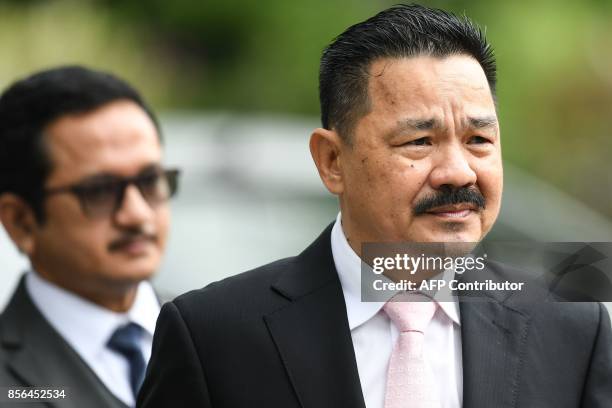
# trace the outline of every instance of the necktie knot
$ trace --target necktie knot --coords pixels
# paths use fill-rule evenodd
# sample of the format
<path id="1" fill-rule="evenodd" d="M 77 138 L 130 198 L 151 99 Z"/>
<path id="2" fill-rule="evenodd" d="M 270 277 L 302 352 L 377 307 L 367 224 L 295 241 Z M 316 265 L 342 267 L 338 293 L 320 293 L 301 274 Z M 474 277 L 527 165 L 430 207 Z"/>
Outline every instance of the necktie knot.
<path id="1" fill-rule="evenodd" d="M 141 341 L 144 331 L 142 327 L 134 323 L 128 323 L 128 324 L 118 327 L 112 335 L 107 344 L 108 348 L 122 355 L 128 362 L 130 374 L 130 384 L 135 397 L 136 396 L 144 378 L 146 363 L 143 356 L 141 348 Z"/>
<path id="2" fill-rule="evenodd" d="M 415 331 L 424 333 L 427 326 L 431 320 L 436 310 L 437 305 L 433 300 L 422 294 L 406 293 L 402 293 L 395 296 L 382 307 L 389 317 L 398 328 L 399 332 L 406 332 Z"/>
<path id="3" fill-rule="evenodd" d="M 113 333 L 108 342 L 108 347 L 126 357 L 136 352 L 140 352 L 140 346 L 139 346 L 143 330 L 140 326 L 134 323 L 128 323 L 128 324 L 118 327 Z"/>

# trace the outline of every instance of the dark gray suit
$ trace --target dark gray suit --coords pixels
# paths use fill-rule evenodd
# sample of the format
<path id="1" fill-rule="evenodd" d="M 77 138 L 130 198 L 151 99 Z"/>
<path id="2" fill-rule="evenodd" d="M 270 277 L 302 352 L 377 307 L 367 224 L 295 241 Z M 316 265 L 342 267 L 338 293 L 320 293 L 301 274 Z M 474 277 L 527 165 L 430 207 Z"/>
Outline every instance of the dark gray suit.
<path id="1" fill-rule="evenodd" d="M 127 406 L 114 396 L 98 378 L 92 370 L 50 325 L 35 306 L 26 290 L 23 276 L 6 309 L 0 317 L 0 386 L 53 386 L 66 389 L 67 398 L 55 402 L 19 403 L 12 405 L 5 402 L 0 402 L 1 407 L 9 406 L 35 408 L 49 407 L 76 408 L 126 408 Z"/>
<path id="2" fill-rule="evenodd" d="M 365 408 L 341 286 L 335 268 L 330 245 L 331 225 L 314 243 L 297 257 L 281 260 L 184 295 L 164 305 L 157 323 L 152 356 L 137 405 L 142 408 L 193 407 Z M 464 302 L 460 303 L 464 387 L 463 408 L 612 408 L 612 340 L 609 317 L 604 307 L 596 303 L 569 304 L 540 302 L 542 294 L 537 292 L 508 294 L 494 293 L 484 302 Z M 515 272 L 502 268 L 491 270 L 490 279 L 513 280 Z"/>

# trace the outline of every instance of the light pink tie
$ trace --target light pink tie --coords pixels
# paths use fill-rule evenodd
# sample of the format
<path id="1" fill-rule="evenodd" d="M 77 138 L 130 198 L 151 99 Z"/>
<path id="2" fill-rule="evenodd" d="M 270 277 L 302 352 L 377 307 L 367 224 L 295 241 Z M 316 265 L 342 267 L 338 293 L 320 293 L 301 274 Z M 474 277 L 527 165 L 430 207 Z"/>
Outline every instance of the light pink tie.
<path id="1" fill-rule="evenodd" d="M 387 377 L 387 383 L 385 399 L 385 408 L 440 408 L 439 399 L 430 374 L 427 369 L 423 354 L 424 336 L 425 330 L 436 310 L 436 303 L 424 295 L 403 293 L 396 296 L 383 307 L 385 311 L 396 326 L 400 333 L 391 355 Z M 407 300 L 423 300 L 421 301 L 405 301 Z"/>

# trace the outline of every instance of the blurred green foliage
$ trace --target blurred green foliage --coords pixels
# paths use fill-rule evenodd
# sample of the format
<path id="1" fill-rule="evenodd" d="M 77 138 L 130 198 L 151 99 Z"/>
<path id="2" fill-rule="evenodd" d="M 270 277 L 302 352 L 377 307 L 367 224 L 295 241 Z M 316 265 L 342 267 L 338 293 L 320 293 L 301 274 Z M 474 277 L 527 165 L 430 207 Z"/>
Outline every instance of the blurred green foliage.
<path id="1" fill-rule="evenodd" d="M 107 0 L 105 4 L 122 15 L 126 24 L 135 21 L 149 28 L 150 42 L 164 48 L 187 75 L 179 77 L 180 100 L 174 101 L 180 106 L 240 110 L 254 110 L 308 113 L 317 113 L 317 86 L 318 60 L 324 46 L 344 28 L 373 14 L 389 2 L 358 0 L 331 1 L 327 0 L 311 0 L 307 2 L 297 2 L 278 0 L 255 1 L 209 0 L 202 2 L 179 0 L 171 2 L 160 0 L 149 1 L 145 8 L 140 1 Z"/>
<path id="2" fill-rule="evenodd" d="M 187 1 L 85 0 L 80 1 L 0 0 L 0 87 L 34 70 L 54 64 L 78 62 L 117 72 L 139 87 L 158 109 L 252 111 L 318 115 L 317 79 L 319 58 L 323 47 L 348 26 L 364 19 L 396 2 L 379 0 L 242 1 L 230 0 Z M 612 216 L 612 168 L 609 157 L 612 149 L 612 0 L 535 0 L 527 2 L 471 0 L 439 0 L 422 2 L 467 15 L 484 27 L 497 52 L 499 71 L 498 96 L 505 158 L 575 195 L 607 215 Z"/>

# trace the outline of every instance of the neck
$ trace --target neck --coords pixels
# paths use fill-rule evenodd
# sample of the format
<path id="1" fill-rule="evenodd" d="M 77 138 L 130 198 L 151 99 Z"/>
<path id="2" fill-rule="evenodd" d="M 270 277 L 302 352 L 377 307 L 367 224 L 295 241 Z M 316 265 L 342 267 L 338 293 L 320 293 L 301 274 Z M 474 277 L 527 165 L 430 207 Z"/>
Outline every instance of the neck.
<path id="1" fill-rule="evenodd" d="M 340 223 L 341 230 L 348 244 L 358 257 L 362 258 L 361 249 L 361 241 L 357 239 L 355 234 L 350 230 L 348 223 L 343 220 L 344 216 L 341 219 L 341 225 Z"/>
<path id="2" fill-rule="evenodd" d="M 84 284 L 84 280 L 75 282 L 75 279 L 62 279 L 46 272 L 42 269 L 35 268 L 36 272 L 40 277 L 53 284 L 101 307 L 117 313 L 124 313 L 130 310 L 133 305 L 135 300 L 139 282 L 131 282 L 127 283 L 123 282 L 119 284 L 114 282 L 109 284 L 108 282 L 99 280 L 88 284 Z"/>
<path id="3" fill-rule="evenodd" d="M 423 266 L 418 266 L 415 271 L 409 272 L 395 267 L 385 270 L 384 275 L 389 279 L 395 282 L 406 281 L 406 280 L 418 285 L 425 280 L 428 280 L 443 272 L 443 269 L 429 269 Z M 349 222 L 344 222 L 341 217 L 341 229 L 349 245 L 362 261 L 373 267 L 373 259 L 374 255 L 370 249 L 367 254 L 362 253 L 362 246 L 363 238 L 358 236 L 354 231 L 352 233 Z M 386 243 L 380 243 L 381 245 L 377 252 L 376 257 L 381 256 L 391 257 L 393 260 L 398 255 L 407 255 L 416 258 L 423 249 L 418 246 L 412 247 L 409 245 L 398 246 L 399 243 L 389 243 L 386 247 Z M 438 255 L 441 249 L 432 244 L 431 248 L 426 248 L 432 253 L 429 255 Z M 393 249 L 402 253 L 390 251 Z"/>
<path id="4" fill-rule="evenodd" d="M 86 299 L 100 306 L 117 313 L 124 313 L 130 310 L 134 303 L 137 291 L 137 284 L 127 290 L 119 294 L 108 294 L 104 295 L 100 294 L 94 294 L 91 296 L 83 295 Z"/>

